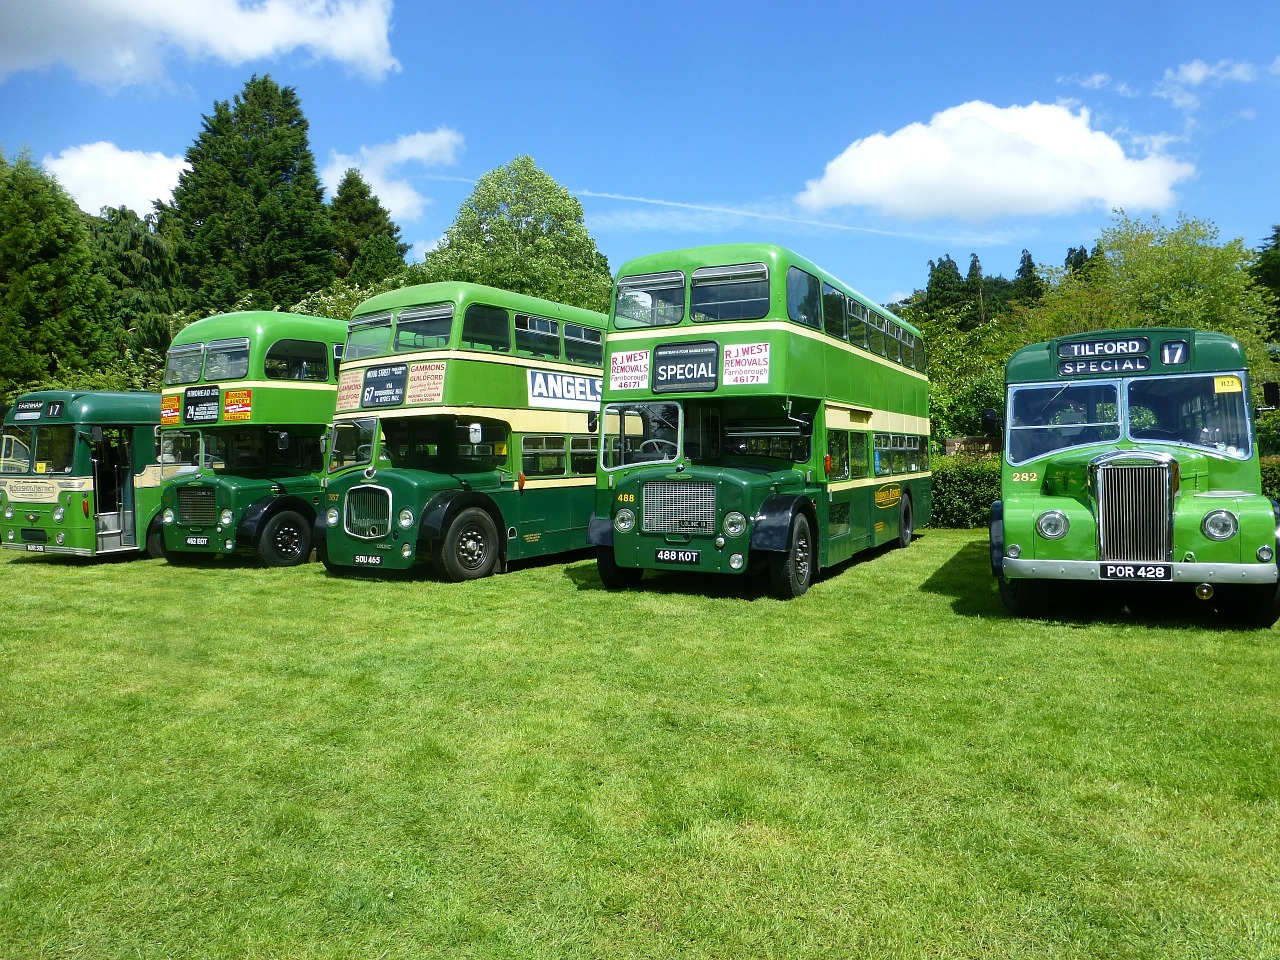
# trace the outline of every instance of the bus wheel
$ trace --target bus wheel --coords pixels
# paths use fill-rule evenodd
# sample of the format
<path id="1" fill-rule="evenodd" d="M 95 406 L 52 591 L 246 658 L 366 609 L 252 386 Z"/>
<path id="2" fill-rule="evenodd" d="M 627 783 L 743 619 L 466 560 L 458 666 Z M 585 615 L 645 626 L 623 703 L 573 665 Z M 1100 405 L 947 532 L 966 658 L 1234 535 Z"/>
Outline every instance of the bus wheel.
<path id="1" fill-rule="evenodd" d="M 307 561 L 311 547 L 311 528 L 303 516 L 291 511 L 282 511 L 268 520 L 261 532 L 257 546 L 257 553 L 261 561 L 268 566 L 287 567 L 297 565 Z"/>
<path id="2" fill-rule="evenodd" d="M 620 590 L 636 586 L 640 583 L 643 576 L 643 569 L 619 566 L 616 561 L 613 546 L 603 546 L 598 549 L 596 558 L 598 573 L 603 586 L 608 590 Z"/>
<path id="3" fill-rule="evenodd" d="M 794 599 L 804 594 L 812 583 L 814 554 L 809 522 L 804 513 L 797 513 L 791 524 L 786 552 L 774 555 L 770 561 L 770 575 L 774 594 L 781 599 Z"/>
<path id="4" fill-rule="evenodd" d="M 1043 612 L 1046 598 L 1045 584 L 1039 580 L 1018 578 L 1009 579 L 999 574 L 998 581 L 1000 597 L 1007 609 L 1016 616 L 1034 617 Z"/>
<path id="5" fill-rule="evenodd" d="M 1231 590 L 1225 602 L 1219 606 L 1231 619 L 1241 623 L 1264 628 L 1273 626 L 1280 617 L 1280 585 L 1272 584 L 1240 585 Z"/>
<path id="6" fill-rule="evenodd" d="M 145 543 L 145 551 L 148 557 L 155 559 L 161 559 L 165 558 L 165 551 L 161 524 L 157 521 L 152 523 L 147 533 Z"/>
<path id="7" fill-rule="evenodd" d="M 481 508 L 471 507 L 461 511 L 449 526 L 441 546 L 438 564 L 443 575 L 454 582 L 485 577 L 492 573 L 498 557 L 499 545 L 497 529 L 490 515 Z"/>
<path id="8" fill-rule="evenodd" d="M 910 545 L 913 535 L 913 510 L 910 498 L 904 496 L 901 501 L 897 543 L 897 547 L 904 548 Z"/>

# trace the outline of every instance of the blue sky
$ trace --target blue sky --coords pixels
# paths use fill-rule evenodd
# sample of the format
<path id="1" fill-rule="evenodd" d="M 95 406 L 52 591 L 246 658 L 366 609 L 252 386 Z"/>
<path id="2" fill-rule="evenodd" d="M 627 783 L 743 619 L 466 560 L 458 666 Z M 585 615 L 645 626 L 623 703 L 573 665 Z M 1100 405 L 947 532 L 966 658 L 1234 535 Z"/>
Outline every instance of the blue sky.
<path id="1" fill-rule="evenodd" d="M 105 203 L 147 210 L 150 198 L 168 197 L 185 153 L 217 100 L 230 100 L 256 72 L 299 92 L 319 168 L 331 191 L 347 166 L 359 166 L 420 256 L 443 234 L 479 176 L 523 153 L 582 200 L 588 228 L 615 271 L 632 256 L 707 243 L 767 239 L 790 246 L 873 298 L 887 302 L 926 284 L 928 261 L 950 253 L 964 272 L 975 252 L 987 273 L 1012 277 L 1024 247 L 1041 263 L 1060 265 L 1069 246 L 1092 243 L 1118 206 L 1132 216 L 1199 216 L 1255 248 L 1280 220 L 1280 8 L 1276 0 L 1076 3 L 766 2 L 526 3 L 491 0 L 446 4 L 395 0 L 0 0 L 0 147 L 8 157 L 26 148 L 92 213 Z"/>

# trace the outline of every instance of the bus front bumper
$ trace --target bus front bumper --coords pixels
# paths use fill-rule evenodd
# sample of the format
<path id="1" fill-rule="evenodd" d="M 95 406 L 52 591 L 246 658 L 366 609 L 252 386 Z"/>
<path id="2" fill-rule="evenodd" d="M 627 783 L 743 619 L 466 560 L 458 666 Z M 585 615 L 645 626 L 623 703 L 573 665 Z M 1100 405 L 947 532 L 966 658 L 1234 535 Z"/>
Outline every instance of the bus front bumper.
<path id="1" fill-rule="evenodd" d="M 1002 570 L 1006 578 L 1141 583 L 1157 583 L 1268 584 L 1280 581 L 1280 570 L 1275 563 L 1206 563 L 1192 562 L 1156 563 L 1118 562 L 1083 560 L 1052 560 L 1018 559 L 1003 557 Z M 1157 567 L 1168 572 L 1168 576 L 1158 575 Z"/>

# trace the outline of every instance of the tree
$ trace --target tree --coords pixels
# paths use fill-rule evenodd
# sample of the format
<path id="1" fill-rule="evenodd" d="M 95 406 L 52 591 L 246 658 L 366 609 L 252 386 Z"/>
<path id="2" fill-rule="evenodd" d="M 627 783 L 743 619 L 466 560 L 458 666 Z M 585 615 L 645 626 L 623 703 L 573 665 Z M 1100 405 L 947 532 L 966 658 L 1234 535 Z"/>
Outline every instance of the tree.
<path id="1" fill-rule="evenodd" d="M 599 311 L 608 309 L 612 281 L 607 261 L 585 228 L 582 204 L 526 156 L 521 156 L 483 176 L 462 206 L 439 247 L 426 257 L 425 270 L 432 279 L 472 281 Z"/>
<path id="2" fill-rule="evenodd" d="M 207 311 L 225 311 L 240 303 L 266 308 L 292 303 L 332 282 L 335 238 L 308 140 L 308 124 L 294 88 L 278 86 L 269 76 L 253 76 L 233 102 L 215 102 L 213 114 L 204 117 L 203 130 L 185 156 L 191 168 L 181 174 L 170 205 L 160 205 L 160 227 L 181 236 L 177 251 L 182 281 L 191 293 L 193 307 Z"/>
<path id="3" fill-rule="evenodd" d="M 346 277 L 352 269 L 365 243 L 375 236 L 386 236 L 391 240 L 397 256 L 403 266 L 403 259 L 410 246 L 402 241 L 400 230 L 356 168 L 348 168 L 330 205 L 330 214 L 336 238 L 335 274 L 339 277 Z"/>
<path id="4" fill-rule="evenodd" d="M 8 395 L 18 388 L 36 386 L 56 377 L 74 377 L 107 365 L 117 356 L 121 332 L 106 311 L 111 292 L 106 280 L 93 271 L 89 232 L 83 214 L 55 179 L 33 163 L 24 152 L 11 163 L 0 153 L 0 393 Z"/>
<path id="5" fill-rule="evenodd" d="M 1039 274 L 1034 260 L 1028 250 L 1023 249 L 1018 267 L 1010 291 L 1012 299 L 1028 304 L 1032 304 L 1038 301 L 1043 294 L 1044 284 Z"/>
<path id="6" fill-rule="evenodd" d="M 163 354 L 172 338 L 171 317 L 182 306 L 185 296 L 180 284 L 178 265 L 172 240 L 159 232 L 157 215 L 152 214 L 142 217 L 128 208 L 103 207 L 100 217 L 89 217 L 95 272 L 104 277 L 112 287 L 109 313 L 127 331 L 130 345 L 135 349 L 149 348 Z"/>
<path id="7" fill-rule="evenodd" d="M 1259 249 L 1256 260 L 1251 267 L 1250 271 L 1256 282 L 1270 291 L 1274 298 L 1280 299 L 1280 225 L 1274 225 L 1270 236 Z M 1276 321 L 1273 316 L 1272 329 L 1272 340 L 1277 339 Z"/>
<path id="8" fill-rule="evenodd" d="M 405 265 L 397 244 L 391 236 L 384 234 L 369 237 L 363 245 L 350 271 L 349 278 L 352 283 L 365 286 L 376 283 L 404 270 Z"/>

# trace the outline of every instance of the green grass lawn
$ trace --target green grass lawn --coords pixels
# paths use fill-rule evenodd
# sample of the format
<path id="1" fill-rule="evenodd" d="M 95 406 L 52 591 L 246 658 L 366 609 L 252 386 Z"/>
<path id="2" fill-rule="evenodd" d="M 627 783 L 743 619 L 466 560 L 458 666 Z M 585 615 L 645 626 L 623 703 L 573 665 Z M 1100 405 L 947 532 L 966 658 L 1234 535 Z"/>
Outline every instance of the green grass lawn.
<path id="1" fill-rule="evenodd" d="M 878 552 L 834 571 L 797 602 L 779 603 L 750 581 L 650 575 L 639 592 L 604 593 L 591 560 L 534 566 L 473 584 L 333 579 L 319 566 L 270 571 L 238 564 L 176 569 L 160 561 L 84 564 L 9 555 L 0 564 L 0 957 L 477 957 L 1204 957 L 1280 957 L 1280 633 L 1235 629 L 1203 614 L 1078 616 L 1026 622 L 1006 617 L 989 575 L 984 531 L 926 531 L 907 551 Z"/>

